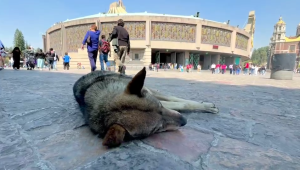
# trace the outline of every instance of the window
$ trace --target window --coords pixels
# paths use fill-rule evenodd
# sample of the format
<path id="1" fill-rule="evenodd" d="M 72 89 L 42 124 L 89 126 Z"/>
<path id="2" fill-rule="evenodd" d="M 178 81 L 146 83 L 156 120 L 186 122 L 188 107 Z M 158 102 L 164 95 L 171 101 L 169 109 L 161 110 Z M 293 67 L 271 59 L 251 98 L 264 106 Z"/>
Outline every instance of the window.
<path id="1" fill-rule="evenodd" d="M 291 53 L 295 53 L 296 52 L 295 49 L 296 45 L 290 45 L 289 48 L 289 52 Z"/>
<path id="2" fill-rule="evenodd" d="M 278 34 L 278 38 L 276 39 L 280 40 L 281 38 L 281 34 Z"/>
<path id="3" fill-rule="evenodd" d="M 135 58 L 133 59 L 138 60 L 139 60 L 139 54 L 135 54 Z"/>
<path id="4" fill-rule="evenodd" d="M 279 30 L 281 30 L 281 26 L 279 26 Z"/>

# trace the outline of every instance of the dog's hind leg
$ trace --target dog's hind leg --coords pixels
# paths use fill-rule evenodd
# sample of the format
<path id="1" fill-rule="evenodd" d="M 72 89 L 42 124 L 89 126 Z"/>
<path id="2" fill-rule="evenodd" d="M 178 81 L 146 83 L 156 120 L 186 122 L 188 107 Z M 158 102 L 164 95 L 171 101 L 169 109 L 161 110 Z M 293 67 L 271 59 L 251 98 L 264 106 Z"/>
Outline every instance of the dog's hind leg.
<path id="1" fill-rule="evenodd" d="M 215 105 L 211 103 L 201 102 L 203 103 L 193 102 L 195 101 L 189 102 L 191 101 L 185 102 L 179 102 L 165 101 L 161 101 L 162 105 L 166 108 L 173 110 L 180 111 L 201 111 L 206 112 L 213 113 L 217 114 L 219 111 L 219 109 L 215 107 Z"/>
<path id="2" fill-rule="evenodd" d="M 219 111 L 219 109 L 215 107 L 215 104 L 207 102 L 198 102 L 190 100 L 187 100 L 179 98 L 172 96 L 167 96 L 160 93 L 154 90 L 150 89 L 147 88 L 148 92 L 149 92 L 159 100 L 160 100 L 163 106 L 169 109 L 175 110 L 178 111 L 201 111 L 213 113 L 218 113 Z"/>

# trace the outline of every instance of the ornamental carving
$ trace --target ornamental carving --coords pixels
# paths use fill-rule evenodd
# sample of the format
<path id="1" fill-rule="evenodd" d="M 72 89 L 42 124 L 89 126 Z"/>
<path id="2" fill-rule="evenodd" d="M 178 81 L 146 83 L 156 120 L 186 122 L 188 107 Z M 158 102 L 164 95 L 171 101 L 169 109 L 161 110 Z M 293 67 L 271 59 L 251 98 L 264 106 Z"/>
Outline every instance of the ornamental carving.
<path id="1" fill-rule="evenodd" d="M 78 25 L 70 26 L 65 28 L 66 34 L 66 43 L 67 51 L 70 52 L 78 52 L 78 49 L 81 47 L 83 39 L 87 32 L 90 28 L 93 23 L 91 23 L 89 24 Z"/>
<path id="2" fill-rule="evenodd" d="M 61 29 L 57 30 L 56 30 L 49 33 L 50 43 L 50 48 L 53 48 L 58 55 L 61 56 L 62 54 L 62 38 Z"/>
<path id="3" fill-rule="evenodd" d="M 224 46 L 230 47 L 231 45 L 231 37 L 232 31 L 227 30 L 219 28 L 207 26 L 202 26 L 201 37 L 201 43 L 204 44 L 208 44 Z"/>
<path id="4" fill-rule="evenodd" d="M 196 25 L 190 24 L 173 23 L 155 22 L 151 22 L 151 40 L 166 41 L 186 42 L 194 43 L 196 39 Z"/>
<path id="5" fill-rule="evenodd" d="M 236 36 L 235 48 L 236 48 L 240 49 L 245 50 L 247 51 L 248 43 L 249 38 L 247 36 L 237 33 Z"/>
<path id="6" fill-rule="evenodd" d="M 124 28 L 128 31 L 130 38 L 130 40 L 145 40 L 146 36 L 146 22 L 144 21 L 128 21 L 130 22 L 125 22 L 125 24 Z M 113 29 L 117 24 L 116 22 L 104 22 L 106 23 L 101 23 L 101 35 L 106 35 L 107 38 L 110 32 L 111 33 Z"/>

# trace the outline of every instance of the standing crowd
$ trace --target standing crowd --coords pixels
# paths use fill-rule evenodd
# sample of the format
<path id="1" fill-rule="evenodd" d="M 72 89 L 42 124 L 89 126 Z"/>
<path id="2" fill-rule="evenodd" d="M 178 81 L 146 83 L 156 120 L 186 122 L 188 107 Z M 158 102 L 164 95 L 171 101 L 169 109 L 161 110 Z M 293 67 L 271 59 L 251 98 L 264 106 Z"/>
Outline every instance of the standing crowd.
<path id="1" fill-rule="evenodd" d="M 4 61 L 3 56 L 9 54 L 11 55 L 9 63 L 10 63 L 9 66 L 13 68 L 15 70 L 19 70 L 21 66 L 28 68 L 26 69 L 28 70 L 32 70 L 36 68 L 40 70 L 42 70 L 46 68 L 50 71 L 51 70 L 57 70 L 57 64 L 60 59 L 59 58 L 59 57 L 51 47 L 45 54 L 42 50 L 40 50 L 35 53 L 32 47 L 27 48 L 29 49 L 24 50 L 23 55 L 19 47 L 15 47 L 12 51 L 8 53 L 1 49 L 1 56 L 0 60 L 3 61 L 3 62 L 0 62 L 0 68 L 2 69 L 4 68 Z M 61 59 L 63 59 L 64 70 L 69 70 L 69 64 L 71 57 L 67 55 L 69 54 L 65 52 L 65 56 Z M 23 61 L 20 60 L 23 59 Z"/>
<path id="2" fill-rule="evenodd" d="M 243 74 L 245 75 L 249 74 L 250 75 L 256 75 L 260 74 L 261 75 L 265 75 L 266 69 L 265 65 L 263 65 L 259 67 L 253 64 L 249 63 L 245 63 L 244 67 L 238 64 L 231 64 L 228 66 L 230 74 L 235 75 L 239 75 L 243 70 Z M 225 74 L 227 67 L 225 64 L 214 64 L 214 62 L 211 66 L 211 70 L 212 74 L 218 74 L 220 73 Z"/>

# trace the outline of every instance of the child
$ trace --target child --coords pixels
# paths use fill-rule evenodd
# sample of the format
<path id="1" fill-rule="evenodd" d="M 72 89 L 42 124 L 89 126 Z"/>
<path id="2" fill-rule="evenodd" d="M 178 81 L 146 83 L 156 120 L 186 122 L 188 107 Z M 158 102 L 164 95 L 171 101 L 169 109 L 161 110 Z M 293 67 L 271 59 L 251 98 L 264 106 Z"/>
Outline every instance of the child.
<path id="1" fill-rule="evenodd" d="M 63 56 L 64 66 L 64 70 L 66 70 L 66 67 L 68 71 L 69 69 L 69 64 L 71 57 L 67 55 L 69 54 L 66 52 L 64 58 Z"/>

